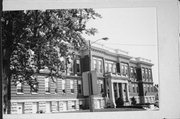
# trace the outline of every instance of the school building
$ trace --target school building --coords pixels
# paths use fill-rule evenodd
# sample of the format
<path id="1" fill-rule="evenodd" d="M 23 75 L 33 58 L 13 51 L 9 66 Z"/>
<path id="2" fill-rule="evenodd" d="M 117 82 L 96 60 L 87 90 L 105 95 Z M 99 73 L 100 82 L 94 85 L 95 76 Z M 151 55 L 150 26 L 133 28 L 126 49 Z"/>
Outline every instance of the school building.
<path id="1" fill-rule="evenodd" d="M 152 67 L 153 65 L 150 60 L 146 59 L 140 57 L 136 58 L 129 56 L 127 52 L 118 49 L 114 50 L 92 46 L 91 48 L 87 49 L 83 49 L 79 51 L 75 51 L 74 55 L 67 58 L 60 59 L 64 62 L 66 69 L 63 74 L 63 78 L 57 77 L 52 78 L 48 77 L 48 70 L 46 69 L 41 70 L 40 73 L 33 75 L 37 78 L 38 84 L 34 85 L 34 88 L 30 88 L 29 84 L 24 84 L 17 82 L 16 87 L 12 82 L 11 89 L 11 114 L 42 113 L 51 113 L 89 109 L 91 104 L 96 109 L 101 109 L 109 107 L 109 101 L 112 108 L 116 108 L 116 101 L 118 98 L 122 98 L 124 102 L 124 105 L 131 105 L 131 99 L 134 97 L 137 103 L 141 104 L 148 103 L 155 103 L 155 95 L 153 85 Z M 90 102 L 90 95 L 92 100 L 90 104 Z"/>

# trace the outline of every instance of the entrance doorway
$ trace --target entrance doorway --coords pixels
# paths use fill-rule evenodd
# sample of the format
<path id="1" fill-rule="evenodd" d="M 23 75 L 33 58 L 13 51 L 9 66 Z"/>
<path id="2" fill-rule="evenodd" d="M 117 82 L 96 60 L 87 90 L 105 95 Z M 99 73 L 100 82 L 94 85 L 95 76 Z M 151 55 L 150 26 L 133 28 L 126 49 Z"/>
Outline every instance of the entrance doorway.
<path id="1" fill-rule="evenodd" d="M 124 102 L 127 101 L 127 83 L 123 83 L 115 82 L 113 84 L 114 93 L 113 91 L 114 95 L 114 99 L 117 100 L 119 98 L 123 99 Z"/>

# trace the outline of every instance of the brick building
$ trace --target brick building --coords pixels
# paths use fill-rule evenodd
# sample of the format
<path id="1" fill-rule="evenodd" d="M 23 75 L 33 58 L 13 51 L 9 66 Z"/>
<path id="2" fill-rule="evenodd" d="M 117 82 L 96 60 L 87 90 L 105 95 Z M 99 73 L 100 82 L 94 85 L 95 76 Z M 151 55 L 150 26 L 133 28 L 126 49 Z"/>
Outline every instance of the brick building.
<path id="1" fill-rule="evenodd" d="M 65 63 L 67 68 L 63 75 L 63 78 L 56 77 L 52 79 L 48 77 L 47 78 L 48 70 L 41 70 L 39 74 L 34 74 L 38 81 L 38 85 L 34 85 L 35 89 L 31 89 L 27 84 L 22 84 L 17 82 L 17 86 L 12 84 L 11 89 L 11 114 L 34 113 L 48 113 L 57 112 L 72 111 L 89 108 L 89 83 L 92 83 L 93 96 L 92 100 L 95 109 L 107 108 L 109 101 L 115 108 L 116 104 L 115 102 L 118 98 L 122 98 L 124 102 L 124 105 L 131 105 L 131 98 L 134 97 L 137 103 L 143 104 L 144 103 L 154 103 L 155 97 L 153 87 L 152 69 L 151 68 L 153 65 L 149 60 L 141 58 L 134 58 L 128 55 L 128 53 L 120 50 L 116 50 L 112 51 L 105 49 L 92 46 L 90 51 L 86 49 L 76 52 L 74 56 L 68 58 L 68 63 L 67 63 L 67 58 L 61 58 Z M 89 80 L 89 75 L 90 73 L 92 81 Z M 89 73 L 90 67 L 92 72 Z"/>

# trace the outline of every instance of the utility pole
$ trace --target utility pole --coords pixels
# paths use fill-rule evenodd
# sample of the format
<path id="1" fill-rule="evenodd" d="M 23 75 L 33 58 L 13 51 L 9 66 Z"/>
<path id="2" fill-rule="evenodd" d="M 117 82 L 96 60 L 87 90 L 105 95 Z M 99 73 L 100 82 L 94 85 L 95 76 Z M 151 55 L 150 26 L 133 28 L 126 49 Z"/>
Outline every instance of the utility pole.
<path id="1" fill-rule="evenodd" d="M 102 38 L 95 41 L 91 43 L 89 39 L 89 43 L 88 47 L 89 57 L 89 72 L 88 76 L 89 90 L 89 104 L 90 112 L 94 112 L 94 98 L 93 100 L 94 95 L 92 83 L 92 79 L 93 81 L 91 74 L 91 61 L 92 63 L 91 59 L 92 61 L 91 56 L 91 44 L 92 44 L 100 40 L 108 40 L 108 38 L 106 37 L 104 38 Z"/>
<path id="2" fill-rule="evenodd" d="M 91 70 L 91 43 L 89 39 L 89 49 L 88 47 L 89 53 L 89 70 L 88 79 L 89 83 L 88 81 L 89 85 L 89 106 L 90 112 L 94 112 L 94 104 L 93 95 L 93 91 L 92 87 L 93 89 L 92 84 Z"/>

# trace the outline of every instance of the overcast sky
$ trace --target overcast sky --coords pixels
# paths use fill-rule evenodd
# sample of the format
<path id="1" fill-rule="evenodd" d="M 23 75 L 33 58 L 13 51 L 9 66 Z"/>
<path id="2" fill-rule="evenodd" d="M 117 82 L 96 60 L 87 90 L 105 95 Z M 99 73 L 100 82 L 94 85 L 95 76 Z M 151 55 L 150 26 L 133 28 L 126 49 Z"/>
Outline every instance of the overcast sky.
<path id="1" fill-rule="evenodd" d="M 153 68 L 153 78 L 155 83 L 158 83 L 158 68 L 157 47 L 157 32 L 156 13 L 156 9 L 154 8 L 108 8 L 104 9 L 95 9 L 95 11 L 102 15 L 102 18 L 97 19 L 93 20 L 88 23 L 88 27 L 94 27 L 98 29 L 98 33 L 94 36 L 88 37 L 90 36 L 86 36 L 87 39 L 90 40 L 94 41 L 101 38 L 106 37 L 110 38 L 109 39 L 108 41 L 99 41 L 97 42 L 105 45 L 103 46 L 107 46 L 111 48 L 124 50 L 129 52 L 129 55 L 135 57 L 142 57 L 148 59 L 150 59 L 154 65 Z"/>

